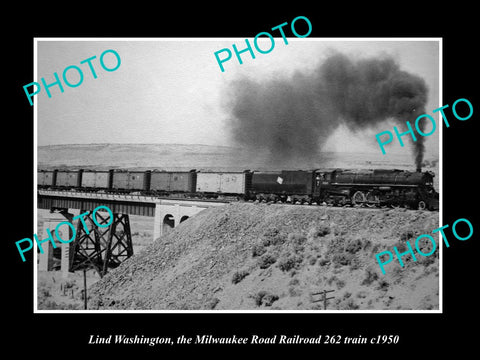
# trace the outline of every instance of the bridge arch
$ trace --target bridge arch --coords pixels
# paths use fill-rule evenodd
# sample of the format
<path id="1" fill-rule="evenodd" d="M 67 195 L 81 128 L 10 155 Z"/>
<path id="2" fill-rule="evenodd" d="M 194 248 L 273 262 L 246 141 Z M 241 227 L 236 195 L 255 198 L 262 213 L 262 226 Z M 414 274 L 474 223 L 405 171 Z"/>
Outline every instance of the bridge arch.
<path id="1" fill-rule="evenodd" d="M 209 207 L 216 206 L 224 206 L 225 203 L 214 202 L 210 203 L 206 202 L 186 201 L 161 200 L 155 205 L 154 222 L 154 228 L 153 241 L 170 231 L 179 224 Z"/>
<path id="2" fill-rule="evenodd" d="M 172 230 L 175 226 L 175 219 L 173 215 L 171 214 L 167 214 L 163 217 L 162 226 L 162 233 L 165 234 L 166 234 Z"/>

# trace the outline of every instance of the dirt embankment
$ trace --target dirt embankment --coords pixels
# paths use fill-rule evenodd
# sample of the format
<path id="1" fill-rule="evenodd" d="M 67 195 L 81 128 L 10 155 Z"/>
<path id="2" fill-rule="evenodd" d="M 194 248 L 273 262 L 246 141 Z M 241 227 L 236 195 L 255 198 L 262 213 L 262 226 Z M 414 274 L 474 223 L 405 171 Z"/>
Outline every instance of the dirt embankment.
<path id="1" fill-rule="evenodd" d="M 404 257 L 407 265 L 403 268 L 396 262 L 386 266 L 387 275 L 382 275 L 374 256 L 382 250 L 393 250 L 393 246 L 406 250 L 404 243 L 438 227 L 438 213 L 393 209 L 362 209 L 237 203 L 206 210 L 181 224 L 173 231 L 130 259 L 89 288 L 89 309 L 223 309 L 238 310 L 283 309 L 288 310 L 323 309 L 323 301 L 316 302 L 321 296 L 311 294 L 325 290 L 335 290 L 327 295 L 335 298 L 328 301 L 327 310 L 352 310 L 439 309 L 439 283 L 438 250 L 429 257 L 418 256 L 415 263 L 408 256 Z"/>

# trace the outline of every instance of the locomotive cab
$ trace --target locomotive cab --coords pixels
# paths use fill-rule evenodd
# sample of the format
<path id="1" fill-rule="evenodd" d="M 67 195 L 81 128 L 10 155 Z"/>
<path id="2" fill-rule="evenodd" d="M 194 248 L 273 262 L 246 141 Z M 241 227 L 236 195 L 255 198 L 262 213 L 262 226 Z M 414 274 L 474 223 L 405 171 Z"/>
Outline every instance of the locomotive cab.
<path id="1" fill-rule="evenodd" d="M 425 200 L 426 208 L 431 210 L 435 210 L 439 209 L 439 194 L 434 188 L 433 178 L 435 176 L 433 172 L 427 171 L 423 173 L 424 186 L 422 190 L 423 194 L 422 195 Z"/>
<path id="2" fill-rule="evenodd" d="M 327 172 L 317 171 L 315 172 L 314 173 L 314 178 L 312 190 L 312 195 L 313 201 L 319 202 L 321 198 L 321 195 L 324 190 L 324 187 L 329 184 L 330 178 L 330 173 Z"/>
<path id="3" fill-rule="evenodd" d="M 312 195 L 313 201 L 319 203 L 325 202 L 330 204 L 333 203 L 341 203 L 345 201 L 346 195 L 344 189 L 337 189 L 332 186 L 332 181 L 335 175 L 330 171 L 326 171 L 316 170 L 313 179 L 314 181 Z"/>
<path id="4" fill-rule="evenodd" d="M 324 174 L 322 173 L 316 173 L 314 178 L 313 195 L 314 197 L 318 197 L 320 195 L 321 185 L 322 187 L 322 182 L 325 181 L 324 178 Z"/>

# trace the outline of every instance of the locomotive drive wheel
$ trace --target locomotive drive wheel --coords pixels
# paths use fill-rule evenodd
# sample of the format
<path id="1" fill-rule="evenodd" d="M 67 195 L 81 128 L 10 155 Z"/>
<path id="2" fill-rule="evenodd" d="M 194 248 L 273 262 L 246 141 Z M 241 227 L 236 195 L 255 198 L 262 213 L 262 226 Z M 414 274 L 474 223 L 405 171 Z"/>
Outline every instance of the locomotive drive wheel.
<path id="1" fill-rule="evenodd" d="M 425 210 L 426 208 L 427 207 L 425 202 L 421 200 L 422 201 L 419 201 L 417 206 L 418 210 Z"/>
<path id="2" fill-rule="evenodd" d="M 364 193 L 361 191 L 357 191 L 353 194 L 352 199 L 352 204 L 355 205 L 361 205 L 365 203 L 366 202 L 366 198 Z"/>
<path id="3" fill-rule="evenodd" d="M 377 206 L 379 203 L 379 198 L 376 194 L 375 196 L 370 190 L 366 195 L 366 206 L 371 208 Z"/>

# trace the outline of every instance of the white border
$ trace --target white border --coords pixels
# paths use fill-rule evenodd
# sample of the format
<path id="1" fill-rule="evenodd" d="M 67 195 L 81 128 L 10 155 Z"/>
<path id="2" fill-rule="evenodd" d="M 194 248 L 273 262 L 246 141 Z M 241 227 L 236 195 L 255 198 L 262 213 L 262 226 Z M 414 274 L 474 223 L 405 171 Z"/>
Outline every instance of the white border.
<path id="1" fill-rule="evenodd" d="M 37 180 L 37 176 L 38 166 L 37 168 L 38 158 L 37 154 L 38 148 L 38 143 L 37 139 L 38 135 L 37 123 L 38 125 L 37 102 L 39 97 L 34 99 L 33 111 L 34 115 L 34 152 L 33 171 L 34 185 L 33 189 L 34 209 L 34 224 L 33 228 L 35 232 L 33 233 L 38 234 L 38 208 L 37 187 L 38 185 Z M 33 303 L 34 309 L 34 313 L 42 312 L 42 310 L 38 310 L 38 304 L 37 302 L 38 298 L 37 294 L 38 284 L 38 279 L 37 272 L 38 268 L 37 261 L 37 250 L 34 245 L 33 250 L 33 258 L 34 280 L 33 278 L 34 294 Z M 34 37 L 34 78 L 33 82 L 37 82 L 38 77 L 37 66 L 38 62 L 37 45 L 37 41 Z"/>
<path id="2" fill-rule="evenodd" d="M 439 126 L 439 175 L 439 187 L 438 191 L 439 193 L 439 227 L 443 227 L 443 126 Z M 439 235 L 439 239 L 439 308 L 438 312 L 443 314 L 443 251 L 444 247 Z M 438 38 L 440 39 L 439 44 L 439 105 L 443 107 L 443 38 Z M 440 118 L 439 114 L 439 124 L 441 124 Z"/>
<path id="3" fill-rule="evenodd" d="M 127 313 L 152 314 L 158 313 L 177 314 L 205 313 L 210 314 L 229 314 L 233 313 L 270 314 L 355 314 L 386 313 L 391 314 L 421 313 L 434 314 L 443 313 L 443 246 L 439 246 L 439 309 L 431 310 L 38 310 L 37 295 L 37 251 L 33 251 L 34 287 L 34 297 L 33 301 L 35 314 L 56 313 L 66 314 L 117 313 L 123 314 Z M 37 82 L 38 78 L 37 68 L 38 58 L 37 46 L 39 41 L 157 41 L 215 41 L 238 40 L 242 38 L 134 38 L 112 38 L 56 37 L 54 38 L 34 38 L 34 81 Z M 306 38 L 288 38 L 294 41 L 321 41 L 325 42 L 334 41 L 383 41 L 387 42 L 404 41 L 439 41 L 439 105 L 443 104 L 443 37 L 406 37 L 384 38 Z M 37 159 L 37 105 L 40 98 L 36 97 L 34 103 L 34 176 L 34 187 L 33 191 L 34 201 L 34 225 L 35 233 L 39 232 L 37 226 Z M 439 135 L 439 226 L 443 226 L 443 141 L 443 126 L 439 126 L 440 130 Z"/>

